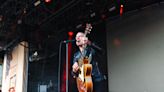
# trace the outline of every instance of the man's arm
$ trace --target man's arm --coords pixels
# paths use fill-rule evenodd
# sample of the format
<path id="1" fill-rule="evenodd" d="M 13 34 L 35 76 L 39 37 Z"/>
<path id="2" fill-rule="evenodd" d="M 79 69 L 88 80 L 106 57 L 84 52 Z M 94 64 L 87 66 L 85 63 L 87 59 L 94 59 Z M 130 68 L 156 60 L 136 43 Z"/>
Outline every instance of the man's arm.
<path id="1" fill-rule="evenodd" d="M 77 57 L 77 53 L 75 53 L 73 58 L 73 62 L 72 69 L 71 73 L 74 78 L 77 77 L 77 72 L 79 69 L 78 62 L 77 64 L 78 58 Z"/>

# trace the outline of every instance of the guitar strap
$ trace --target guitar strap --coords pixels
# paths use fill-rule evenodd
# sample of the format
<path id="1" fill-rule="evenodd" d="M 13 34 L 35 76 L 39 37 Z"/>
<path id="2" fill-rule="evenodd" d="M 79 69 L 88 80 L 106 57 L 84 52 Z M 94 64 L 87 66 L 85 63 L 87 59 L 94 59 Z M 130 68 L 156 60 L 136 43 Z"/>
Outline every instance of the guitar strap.
<path id="1" fill-rule="evenodd" d="M 79 58 L 78 62 L 79 66 L 82 66 L 83 62 L 83 58 L 88 58 L 88 60 L 89 62 L 87 63 L 91 63 L 92 58 L 92 54 L 91 49 L 92 48 L 88 47 L 81 53 L 81 58 Z"/>
<path id="2" fill-rule="evenodd" d="M 91 48 L 89 47 L 85 50 L 87 50 L 85 57 L 87 57 L 89 61 L 90 64 L 92 57 Z"/>
<path id="3" fill-rule="evenodd" d="M 88 48 L 85 49 L 86 51 L 85 57 L 89 57 L 90 52 L 90 48 L 86 47 Z"/>

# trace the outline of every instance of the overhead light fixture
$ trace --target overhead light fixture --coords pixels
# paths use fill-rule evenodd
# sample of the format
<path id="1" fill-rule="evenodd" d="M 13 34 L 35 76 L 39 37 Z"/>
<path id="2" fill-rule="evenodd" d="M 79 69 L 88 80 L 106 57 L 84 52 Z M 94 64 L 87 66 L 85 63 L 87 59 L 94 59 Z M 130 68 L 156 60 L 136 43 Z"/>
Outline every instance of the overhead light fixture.
<path id="1" fill-rule="evenodd" d="M 72 37 L 74 33 L 71 31 L 70 32 L 69 30 L 68 35 Z"/>
<path id="2" fill-rule="evenodd" d="M 112 7 L 108 9 L 110 13 L 111 12 L 113 11 L 116 10 L 116 6 L 112 6 Z"/>
<path id="3" fill-rule="evenodd" d="M 35 6 L 37 6 L 42 2 L 39 0 L 35 2 L 34 5 Z"/>
<path id="4" fill-rule="evenodd" d="M 124 15 L 123 14 L 123 10 L 124 6 L 122 3 L 120 6 L 120 16 Z"/>
<path id="5" fill-rule="evenodd" d="M 96 14 L 94 11 L 91 15 L 90 13 L 90 16 L 91 18 L 97 15 Z"/>
<path id="6" fill-rule="evenodd" d="M 33 54 L 33 56 L 38 56 L 38 52 L 36 50 Z"/>
<path id="7" fill-rule="evenodd" d="M 82 27 L 82 24 L 80 24 L 76 26 L 77 29 Z"/>
<path id="8" fill-rule="evenodd" d="M 49 3 L 53 0 L 43 0 L 47 3 Z"/>
<path id="9" fill-rule="evenodd" d="M 29 61 L 32 62 L 36 60 L 39 60 L 38 53 L 36 50 L 33 54 L 32 52 L 32 55 L 29 56 Z"/>

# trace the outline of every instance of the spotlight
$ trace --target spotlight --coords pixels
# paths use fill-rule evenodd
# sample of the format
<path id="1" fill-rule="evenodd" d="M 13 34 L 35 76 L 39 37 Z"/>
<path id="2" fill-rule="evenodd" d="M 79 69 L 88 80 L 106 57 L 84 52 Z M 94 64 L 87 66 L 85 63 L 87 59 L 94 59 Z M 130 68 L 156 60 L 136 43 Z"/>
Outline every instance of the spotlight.
<path id="1" fill-rule="evenodd" d="M 96 14 L 94 11 L 91 15 L 90 13 L 90 16 L 91 18 L 97 15 Z"/>
<path id="2" fill-rule="evenodd" d="M 33 54 L 33 56 L 38 56 L 38 52 L 36 50 Z"/>
<path id="3" fill-rule="evenodd" d="M 43 0 L 47 3 L 49 3 L 53 0 Z"/>
<path id="4" fill-rule="evenodd" d="M 42 2 L 39 0 L 35 2 L 34 5 L 35 6 L 37 6 Z"/>
<path id="5" fill-rule="evenodd" d="M 80 24 L 75 27 L 78 29 L 82 27 L 82 24 Z"/>
<path id="6" fill-rule="evenodd" d="M 111 12 L 113 11 L 116 10 L 116 6 L 112 6 L 112 7 L 108 9 L 110 13 Z"/>
<path id="7" fill-rule="evenodd" d="M 68 35 L 72 37 L 74 33 L 71 31 L 67 33 L 69 34 Z"/>
<path id="8" fill-rule="evenodd" d="M 120 16 L 124 15 L 123 14 L 123 9 L 124 7 L 122 3 L 120 6 Z"/>

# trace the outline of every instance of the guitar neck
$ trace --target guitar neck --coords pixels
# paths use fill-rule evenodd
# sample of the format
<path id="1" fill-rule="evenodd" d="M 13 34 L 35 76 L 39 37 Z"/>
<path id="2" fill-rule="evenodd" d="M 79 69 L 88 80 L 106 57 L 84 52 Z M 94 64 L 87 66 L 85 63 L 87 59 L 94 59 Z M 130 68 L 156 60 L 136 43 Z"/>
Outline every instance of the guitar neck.
<path id="1" fill-rule="evenodd" d="M 84 34 L 85 38 L 87 35 L 88 34 L 89 34 L 92 28 L 91 24 L 86 24 L 86 28 Z"/>

